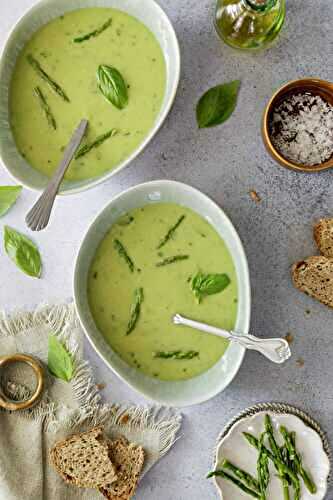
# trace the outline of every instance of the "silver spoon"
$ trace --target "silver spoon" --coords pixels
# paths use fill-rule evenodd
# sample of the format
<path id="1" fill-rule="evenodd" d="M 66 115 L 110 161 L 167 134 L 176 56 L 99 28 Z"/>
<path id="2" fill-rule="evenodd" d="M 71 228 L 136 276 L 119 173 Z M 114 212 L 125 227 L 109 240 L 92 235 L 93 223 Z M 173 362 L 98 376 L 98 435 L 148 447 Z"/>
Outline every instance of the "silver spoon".
<path id="1" fill-rule="evenodd" d="M 44 229 L 48 224 L 55 198 L 58 192 L 59 188 L 67 169 L 75 154 L 85 134 L 88 123 L 87 119 L 83 119 L 75 131 L 68 145 L 65 150 L 63 157 L 58 167 L 39 199 L 28 213 L 25 220 L 28 227 L 34 231 L 39 231 Z"/>
<path id="2" fill-rule="evenodd" d="M 225 338 L 238 344 L 247 349 L 258 351 L 271 361 L 280 364 L 290 358 L 291 354 L 288 342 L 284 339 L 280 338 L 263 339 L 250 335 L 240 335 L 234 332 L 230 332 L 199 322 L 183 317 L 179 314 L 176 314 L 173 318 L 173 322 L 174 324 L 187 326 L 194 329 L 202 331 L 206 333 Z"/>

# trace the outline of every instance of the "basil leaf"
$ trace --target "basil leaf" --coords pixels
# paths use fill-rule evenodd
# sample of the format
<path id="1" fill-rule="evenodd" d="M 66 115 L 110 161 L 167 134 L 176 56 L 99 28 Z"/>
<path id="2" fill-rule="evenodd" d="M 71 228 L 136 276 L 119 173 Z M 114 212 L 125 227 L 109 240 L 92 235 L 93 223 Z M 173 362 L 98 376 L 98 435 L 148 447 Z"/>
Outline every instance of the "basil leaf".
<path id="1" fill-rule="evenodd" d="M 216 86 L 208 90 L 200 99 L 197 105 L 196 112 L 197 121 L 199 128 L 212 127 L 223 123 L 231 116 L 236 106 L 238 93 L 240 85 L 239 79 L 231 82 Z"/>
<path id="2" fill-rule="evenodd" d="M 50 334 L 48 344 L 48 368 L 52 375 L 67 382 L 71 380 L 73 376 L 73 363 L 72 358 L 70 354 L 66 349 L 62 343 L 58 340 L 56 336 Z"/>
<path id="3" fill-rule="evenodd" d="M 122 76 L 118 70 L 110 66 L 104 65 L 99 65 L 97 72 L 97 78 L 100 90 L 106 99 L 112 104 L 119 109 L 123 109 L 127 105 L 128 101 L 128 96 L 127 87 L 125 82 Z"/>
<path id="4" fill-rule="evenodd" d="M 16 265 L 20 269 L 26 274 L 30 276 L 39 278 L 41 274 L 42 264 L 40 254 L 38 248 L 29 238 L 15 230 L 5 225 L 4 230 L 4 247 L 7 254 Z"/>
<path id="5" fill-rule="evenodd" d="M 204 296 L 216 294 L 221 292 L 230 284 L 231 280 L 227 274 L 206 274 L 199 272 L 191 279 L 191 288 L 199 303 L 200 303 Z"/>
<path id="6" fill-rule="evenodd" d="M 16 201 L 20 194 L 22 190 L 22 186 L 0 186 L 0 216 L 4 215 L 11 207 Z"/>

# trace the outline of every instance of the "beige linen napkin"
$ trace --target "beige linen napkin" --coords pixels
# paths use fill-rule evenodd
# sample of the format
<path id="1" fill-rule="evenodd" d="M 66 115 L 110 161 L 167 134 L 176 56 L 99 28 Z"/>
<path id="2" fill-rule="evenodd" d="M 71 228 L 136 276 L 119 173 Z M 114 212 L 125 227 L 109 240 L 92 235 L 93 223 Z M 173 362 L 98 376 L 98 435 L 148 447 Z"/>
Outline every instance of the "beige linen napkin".
<path id="1" fill-rule="evenodd" d="M 25 352 L 36 356 L 45 363 L 47 362 L 48 335 L 53 332 L 65 344 L 72 354 L 75 364 L 75 373 L 72 381 L 67 383 L 48 375 L 46 391 L 41 402 L 33 409 L 22 412 L 11 413 L 0 409 L 0 500 L 95 500 L 103 498 L 96 490 L 76 488 L 65 484 L 50 466 L 48 458 L 49 449 L 58 439 L 62 439 L 72 433 L 81 431 L 101 423 L 105 426 L 106 432 L 111 438 L 121 434 L 144 447 L 146 454 L 146 460 L 142 476 L 167 452 L 176 440 L 176 436 L 181 424 L 181 417 L 168 409 L 101 405 L 98 389 L 94 382 L 90 366 L 82 357 L 82 332 L 78 322 L 73 304 L 39 308 L 34 313 L 21 313 L 9 318 L 4 314 L 0 315 L 0 355 Z M 3 376 L 2 383 L 10 395 L 19 399 L 28 392 L 31 385 L 29 369 L 17 365 Z"/>

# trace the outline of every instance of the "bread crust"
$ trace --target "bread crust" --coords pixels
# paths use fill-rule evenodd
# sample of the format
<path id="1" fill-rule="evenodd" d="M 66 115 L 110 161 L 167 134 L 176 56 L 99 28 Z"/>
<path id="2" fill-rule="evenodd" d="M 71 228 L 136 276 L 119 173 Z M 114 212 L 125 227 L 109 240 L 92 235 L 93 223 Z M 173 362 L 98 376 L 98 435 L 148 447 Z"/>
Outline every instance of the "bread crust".
<path id="1" fill-rule="evenodd" d="M 100 488 L 100 492 L 109 500 L 130 500 L 135 492 L 139 478 L 144 462 L 145 457 L 143 448 L 127 441 L 124 437 L 121 437 L 114 441 L 109 440 L 109 455 L 117 471 L 118 479 L 106 487 Z"/>
<path id="2" fill-rule="evenodd" d="M 323 218 L 316 223 L 314 227 L 314 238 L 320 252 L 326 257 L 333 258 L 333 218 Z"/>
<path id="3" fill-rule="evenodd" d="M 322 256 L 313 256 L 301 261 L 295 263 L 292 268 L 292 277 L 295 287 L 333 309 L 333 259 Z"/>
<path id="4" fill-rule="evenodd" d="M 117 475 L 115 469 L 110 459 L 108 442 L 103 436 L 103 427 L 99 426 L 92 429 L 86 432 L 75 434 L 62 441 L 57 442 L 50 452 L 50 461 L 53 466 L 66 483 L 72 484 L 78 487 L 85 487 L 98 488 L 117 480 Z M 90 450 L 86 457 L 84 453 L 85 448 Z"/>

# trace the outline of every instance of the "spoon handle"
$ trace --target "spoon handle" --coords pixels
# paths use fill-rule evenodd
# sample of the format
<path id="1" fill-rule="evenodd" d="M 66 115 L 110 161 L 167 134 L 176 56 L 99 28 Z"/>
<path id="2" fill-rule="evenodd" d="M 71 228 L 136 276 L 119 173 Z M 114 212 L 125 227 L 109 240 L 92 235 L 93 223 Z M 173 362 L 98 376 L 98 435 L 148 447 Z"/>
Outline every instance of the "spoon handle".
<path id="1" fill-rule="evenodd" d="M 184 317 L 177 313 L 173 318 L 174 325 L 175 324 L 183 325 L 195 329 L 217 336 L 228 339 L 231 337 L 231 333 L 222 329 L 203 323 L 189 319 Z"/>
<path id="2" fill-rule="evenodd" d="M 86 131 L 88 120 L 83 119 L 75 131 L 68 145 L 65 150 L 63 157 L 59 165 L 39 199 L 28 213 L 25 220 L 29 228 L 34 231 L 39 231 L 45 228 L 48 224 L 55 198 L 68 167 L 72 160 L 79 146 Z"/>
<path id="3" fill-rule="evenodd" d="M 222 329 L 186 318 L 178 314 L 173 317 L 174 324 L 182 325 L 202 331 L 206 333 L 225 338 L 238 344 L 247 349 L 254 350 L 259 352 L 273 362 L 280 364 L 287 360 L 291 354 L 289 346 L 286 340 L 281 338 L 264 339 L 256 337 L 252 335 L 240 335 L 234 332 L 229 332 Z"/>

